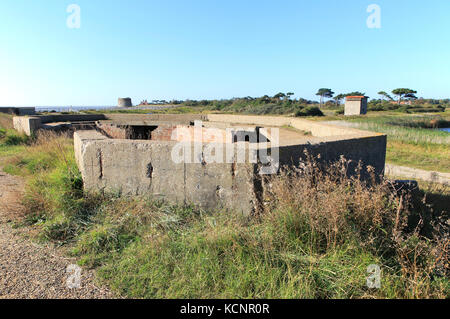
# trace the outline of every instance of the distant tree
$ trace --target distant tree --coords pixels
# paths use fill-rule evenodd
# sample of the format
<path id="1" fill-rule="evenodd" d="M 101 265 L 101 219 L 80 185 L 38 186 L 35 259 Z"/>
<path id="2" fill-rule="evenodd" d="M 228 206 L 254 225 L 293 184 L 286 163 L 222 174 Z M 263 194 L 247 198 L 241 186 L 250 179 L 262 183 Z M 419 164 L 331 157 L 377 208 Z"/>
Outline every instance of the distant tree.
<path id="1" fill-rule="evenodd" d="M 404 98 L 410 100 L 416 100 L 418 99 L 416 95 L 413 93 L 408 93 L 404 95 Z"/>
<path id="2" fill-rule="evenodd" d="M 336 106 L 340 105 L 340 104 L 343 98 L 344 100 L 345 96 L 344 94 L 339 94 L 337 95 L 333 98 L 336 104 Z"/>
<path id="3" fill-rule="evenodd" d="M 351 96 L 365 96 L 365 93 L 360 92 L 358 91 L 354 91 L 356 92 L 352 92 L 345 94 L 344 93 L 344 97 Z"/>
<path id="4" fill-rule="evenodd" d="M 418 98 L 414 95 L 418 92 L 416 91 L 411 89 L 405 88 L 399 88 L 392 91 L 392 93 L 398 97 L 398 104 L 400 104 L 403 97 L 405 97 L 409 99 L 414 99 Z"/>
<path id="5" fill-rule="evenodd" d="M 381 99 L 387 98 L 387 99 L 392 101 L 393 99 L 388 93 L 384 91 L 381 91 L 377 93 L 381 96 Z"/>
<path id="6" fill-rule="evenodd" d="M 287 99 L 290 100 L 291 98 L 292 95 L 293 97 L 294 93 L 292 92 L 288 92 L 287 94 L 286 92 Z"/>
<path id="7" fill-rule="evenodd" d="M 274 100 L 275 98 L 278 102 L 283 98 L 287 96 L 284 94 L 284 93 L 280 92 L 273 96 Z"/>
<path id="8" fill-rule="evenodd" d="M 271 102 L 271 98 L 267 95 L 265 95 L 259 99 L 261 100 L 261 101 L 265 103 L 269 103 Z"/>
<path id="9" fill-rule="evenodd" d="M 334 93 L 331 89 L 325 88 L 320 88 L 316 94 L 318 96 L 320 96 L 320 107 L 322 107 L 324 98 L 332 98 L 334 94 Z"/>

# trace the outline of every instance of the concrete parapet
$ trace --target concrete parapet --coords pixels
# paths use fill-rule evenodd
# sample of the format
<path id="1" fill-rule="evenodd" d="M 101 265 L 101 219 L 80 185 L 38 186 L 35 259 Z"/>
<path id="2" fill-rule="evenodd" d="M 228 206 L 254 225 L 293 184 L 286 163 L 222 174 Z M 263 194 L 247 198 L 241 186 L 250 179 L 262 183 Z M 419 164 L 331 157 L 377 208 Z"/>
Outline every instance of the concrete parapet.
<path id="1" fill-rule="evenodd" d="M 41 119 L 40 117 L 19 116 L 21 117 L 13 117 L 13 122 L 14 130 L 15 128 L 18 132 L 23 133 L 29 136 L 33 134 L 36 130 L 40 128 L 42 124 Z"/>
<path id="2" fill-rule="evenodd" d="M 31 115 L 35 115 L 35 107 L 0 107 L 0 113 L 14 114 L 20 116 Z"/>
<path id="3" fill-rule="evenodd" d="M 243 163 L 224 163 L 211 163 L 176 163 L 172 157 L 172 152 L 178 143 L 174 141 L 113 140 L 104 137 L 101 133 L 93 131 L 79 131 L 74 134 L 75 155 L 83 178 L 85 190 L 100 190 L 117 191 L 123 194 L 134 195 L 149 195 L 177 203 L 193 203 L 204 208 L 212 208 L 221 207 L 239 210 L 247 215 L 258 209 L 257 193 L 255 181 L 260 179 L 255 168 L 255 164 L 247 162 Z M 191 150 L 194 155 L 194 148 L 199 146 L 192 144 Z M 202 145 L 203 151 L 206 145 Z"/>

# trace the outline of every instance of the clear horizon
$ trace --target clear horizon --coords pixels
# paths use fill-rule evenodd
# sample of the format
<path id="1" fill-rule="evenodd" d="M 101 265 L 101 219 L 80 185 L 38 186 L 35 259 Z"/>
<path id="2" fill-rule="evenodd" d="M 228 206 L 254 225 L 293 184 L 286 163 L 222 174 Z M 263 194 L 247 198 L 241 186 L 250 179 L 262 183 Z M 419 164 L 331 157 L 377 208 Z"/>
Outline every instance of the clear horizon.
<path id="1" fill-rule="evenodd" d="M 295 92 L 295 98 L 318 99 L 315 95 L 318 89 L 324 87 L 332 89 L 336 94 L 360 91 L 373 98 L 378 98 L 377 92 L 382 90 L 390 93 L 394 88 L 407 87 L 418 91 L 417 97 L 441 99 L 450 97 L 450 41 L 446 41 L 450 27 L 450 0 L 438 0 L 428 3 L 416 0 L 389 0 L 309 1 L 231 1 L 216 3 L 207 0 L 187 2 L 173 0 L 161 2 L 137 0 L 131 3 L 123 1 L 48 0 L 44 4 L 28 0 L 17 0 L 0 3 L 0 106 L 116 106 L 118 97 L 131 97 L 135 105 L 144 100 L 226 99 L 235 97 L 273 95 L 279 92 Z M 380 28 L 369 27 L 367 21 L 374 11 L 367 12 L 368 6 L 375 4 L 381 9 Z M 70 25 L 72 15 L 77 11 L 66 12 L 72 3 L 81 8 L 79 28 Z"/>

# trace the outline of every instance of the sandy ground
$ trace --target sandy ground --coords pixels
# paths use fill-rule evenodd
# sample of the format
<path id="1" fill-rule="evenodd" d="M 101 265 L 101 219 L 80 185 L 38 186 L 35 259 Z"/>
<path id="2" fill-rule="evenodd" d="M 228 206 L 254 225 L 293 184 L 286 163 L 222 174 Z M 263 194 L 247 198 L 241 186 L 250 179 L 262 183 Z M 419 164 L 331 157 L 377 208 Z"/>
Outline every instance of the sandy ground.
<path id="1" fill-rule="evenodd" d="M 10 222 L 21 213 L 22 207 L 20 203 L 20 199 L 23 192 L 23 181 L 19 178 L 0 171 L 0 298 L 36 298 L 40 299 L 83 298 L 114 298 L 113 294 L 106 289 L 99 288 L 95 283 L 93 271 L 82 269 L 78 282 L 74 270 L 66 271 L 69 265 L 75 264 L 74 260 L 63 256 L 59 251 L 49 246 L 38 245 L 28 238 L 32 230 L 24 227 L 16 229 L 12 228 Z M 67 286 L 77 286 L 79 282 L 79 288 L 70 288 Z"/>

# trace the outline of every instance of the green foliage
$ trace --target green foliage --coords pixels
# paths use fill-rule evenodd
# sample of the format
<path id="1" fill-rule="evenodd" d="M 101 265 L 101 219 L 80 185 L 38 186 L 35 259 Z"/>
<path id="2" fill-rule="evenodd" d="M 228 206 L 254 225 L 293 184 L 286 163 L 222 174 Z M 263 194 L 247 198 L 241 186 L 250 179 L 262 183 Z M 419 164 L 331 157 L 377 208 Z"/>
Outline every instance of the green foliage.
<path id="1" fill-rule="evenodd" d="M 331 89 L 325 88 L 320 88 L 316 94 L 318 96 L 320 96 L 320 107 L 321 105 L 322 107 L 324 98 L 332 98 L 334 94 L 334 93 Z"/>
<path id="2" fill-rule="evenodd" d="M 316 94 L 317 96 L 329 98 L 333 97 L 334 93 L 331 89 L 325 88 L 320 88 Z"/>
<path id="3" fill-rule="evenodd" d="M 345 109 L 344 107 L 340 107 L 340 108 L 336 110 L 335 114 L 339 115 L 343 115 L 345 113 Z"/>
<path id="4" fill-rule="evenodd" d="M 393 100 L 391 96 L 386 92 L 385 91 L 381 91 L 379 92 L 378 93 L 378 94 L 385 98 L 387 98 L 387 99 L 392 101 Z"/>
<path id="5" fill-rule="evenodd" d="M 336 105 L 339 105 L 341 102 L 346 96 L 343 94 L 339 94 L 337 95 L 332 99 L 335 101 Z"/>
<path id="6" fill-rule="evenodd" d="M 403 97 L 409 98 L 412 99 L 416 99 L 418 98 L 414 95 L 418 92 L 416 91 L 411 89 L 405 88 L 397 88 L 399 89 L 395 89 L 391 92 L 395 95 L 399 97 L 398 98 L 399 103 L 400 103 Z"/>
<path id="7" fill-rule="evenodd" d="M 445 112 L 446 106 L 439 104 L 432 104 L 427 101 L 423 100 L 419 100 L 409 105 L 400 105 L 391 101 L 377 100 L 371 100 L 368 104 L 368 111 L 395 111 L 405 113 L 441 113 Z"/>
<path id="8" fill-rule="evenodd" d="M 296 117 L 311 116 L 321 116 L 325 115 L 323 113 L 318 107 L 314 106 L 309 106 L 297 111 L 295 114 Z"/>
<path id="9" fill-rule="evenodd" d="M 365 93 L 359 92 L 360 91 L 355 91 L 353 92 L 352 92 L 344 94 L 345 97 L 350 96 L 365 96 Z"/>
<path id="10" fill-rule="evenodd" d="M 33 139 L 25 135 L 17 133 L 15 130 L 7 128 L 0 127 L 0 157 L 6 158 L 17 154 L 24 150 L 24 147 L 30 143 Z"/>
<path id="11" fill-rule="evenodd" d="M 0 146 L 4 145 L 5 146 L 12 146 L 26 144 L 30 141 L 30 137 L 29 137 L 24 134 L 20 134 L 15 131 L 16 130 L 8 129 L 4 129 L 0 128 Z"/>

